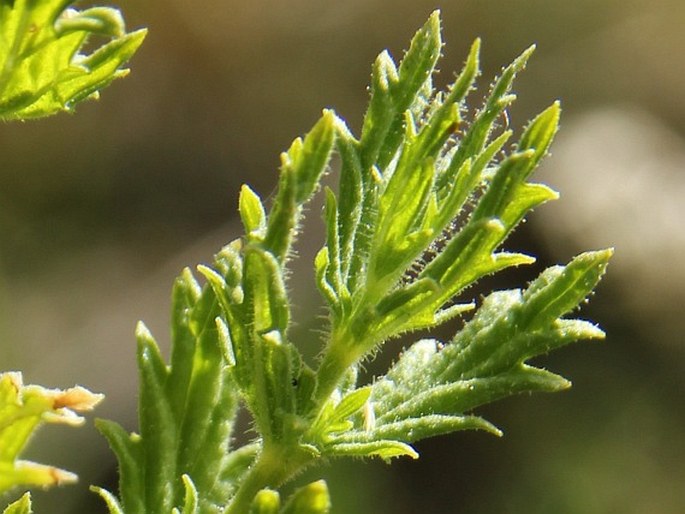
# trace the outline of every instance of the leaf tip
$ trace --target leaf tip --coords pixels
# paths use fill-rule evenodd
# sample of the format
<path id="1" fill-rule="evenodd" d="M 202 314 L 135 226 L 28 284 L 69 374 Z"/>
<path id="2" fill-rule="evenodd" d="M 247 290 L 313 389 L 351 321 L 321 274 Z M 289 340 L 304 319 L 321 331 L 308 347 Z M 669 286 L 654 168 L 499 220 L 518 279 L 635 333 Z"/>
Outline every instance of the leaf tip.
<path id="1" fill-rule="evenodd" d="M 427 26 L 434 30 L 440 31 L 441 19 L 441 11 L 438 7 L 438 9 L 433 10 L 429 17 L 428 21 L 426 25 Z"/>

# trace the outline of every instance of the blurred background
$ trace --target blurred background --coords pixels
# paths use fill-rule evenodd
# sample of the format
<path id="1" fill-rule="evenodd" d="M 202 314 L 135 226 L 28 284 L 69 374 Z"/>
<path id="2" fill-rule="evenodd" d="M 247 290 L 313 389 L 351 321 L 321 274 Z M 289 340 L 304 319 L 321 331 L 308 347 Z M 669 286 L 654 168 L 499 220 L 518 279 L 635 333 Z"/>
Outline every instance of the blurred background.
<path id="1" fill-rule="evenodd" d="M 96 413 L 136 430 L 136 380 L 133 328 L 142 318 L 164 346 L 167 336 L 169 293 L 173 278 L 185 266 L 207 261 L 222 244 L 240 235 L 236 206 L 239 185 L 247 181 L 265 198 L 274 190 L 279 153 L 314 123 L 323 107 L 333 107 L 357 133 L 367 98 L 370 63 L 386 47 L 398 60 L 413 33 L 436 7 L 442 9 L 446 47 L 437 82 L 446 85 L 461 65 L 473 38 L 483 37 L 481 88 L 531 42 L 539 47 L 515 88 L 520 98 L 509 111 L 510 125 L 517 129 L 558 97 L 564 109 L 561 131 L 537 178 L 562 191 L 562 200 L 540 208 L 505 246 L 538 255 L 538 265 L 487 285 L 497 288 L 521 286 L 547 265 L 564 262 L 583 250 L 616 246 L 616 254 L 607 277 L 580 315 L 598 322 L 609 335 L 603 343 L 580 343 L 539 361 L 574 381 L 574 388 L 562 394 L 517 397 L 479 411 L 505 431 L 503 439 L 480 433 L 462 433 L 421 442 L 419 461 L 335 463 L 304 479 L 328 478 L 336 513 L 634 513 L 673 514 L 685 512 L 685 264 L 685 3 L 680 0 L 506 0 L 412 1 L 345 0 L 237 1 L 118 0 L 131 28 L 149 26 L 149 38 L 131 64 L 132 75 L 105 90 L 100 101 L 82 105 L 76 115 L 0 126 L 0 370 L 23 370 L 26 382 L 65 388 L 77 382 L 108 396 Z M 27 456 L 80 473 L 80 485 L 35 494 L 36 513 L 105 513 L 105 507 L 86 489 L 89 483 L 116 488 L 115 461 L 91 423 L 78 430 L 54 427 L 41 431 Z M 301 340 L 317 342 L 305 317 L 319 309 L 309 263 L 322 241 L 307 241 L 293 285 Z M 393 358 L 389 354 L 368 367 L 372 373 Z M 484 91 L 473 94 L 471 105 L 478 106 Z M 313 206 L 314 231 L 320 210 Z"/>

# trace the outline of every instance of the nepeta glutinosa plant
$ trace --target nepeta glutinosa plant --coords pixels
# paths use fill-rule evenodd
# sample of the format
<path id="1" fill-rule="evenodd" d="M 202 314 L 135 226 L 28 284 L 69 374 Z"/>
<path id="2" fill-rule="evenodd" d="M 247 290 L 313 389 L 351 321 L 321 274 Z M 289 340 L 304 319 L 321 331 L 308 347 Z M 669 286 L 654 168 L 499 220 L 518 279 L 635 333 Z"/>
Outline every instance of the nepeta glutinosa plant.
<path id="1" fill-rule="evenodd" d="M 435 12 L 414 38 L 399 67 L 385 51 L 373 65 L 370 102 L 359 137 L 332 111 L 326 110 L 310 132 L 282 154 L 278 189 L 269 209 L 248 185 L 240 191 L 239 211 L 246 233 L 223 248 L 211 266 L 198 266 L 204 285 L 187 268 L 176 281 L 173 293 L 172 350 L 169 364 L 165 363 L 150 332 L 141 324 L 137 333 L 141 388 L 139 434 L 128 434 L 115 423 L 98 422 L 120 460 L 121 478 L 119 499 L 100 489 L 112 513 L 141 514 L 147 512 L 218 513 L 263 513 L 328 512 L 328 495 L 322 481 L 307 485 L 282 504 L 277 489 L 301 471 L 331 457 L 417 457 L 412 441 L 463 429 L 499 430 L 472 412 L 479 405 L 523 391 L 557 391 L 570 386 L 564 378 L 526 363 L 527 359 L 579 339 L 602 338 L 603 332 L 589 322 L 563 318 L 583 301 L 601 278 L 612 251 L 586 252 L 565 265 L 547 269 L 524 290 L 497 291 L 486 297 L 478 309 L 473 301 L 460 301 L 468 287 L 480 278 L 508 267 L 532 263 L 533 257 L 497 249 L 529 210 L 558 196 L 545 186 L 527 180 L 547 151 L 557 128 L 561 108 L 555 102 L 531 122 L 512 146 L 512 131 L 498 129 L 498 120 L 513 98 L 511 83 L 533 53 L 529 48 L 494 80 L 484 104 L 473 113 L 465 103 L 479 73 L 479 40 L 474 43 L 461 73 L 446 91 L 435 91 L 431 79 L 441 51 L 439 16 Z M 291 321 L 286 272 L 304 207 L 315 193 L 334 153 L 341 160 L 337 192 L 324 187 L 326 239 L 314 262 L 316 282 L 329 312 L 329 330 L 318 362 L 305 362 L 289 332 Z M 411 331 L 431 329 L 459 315 L 469 319 L 450 341 L 421 340 L 407 348 L 383 377 L 370 384 L 359 384 L 356 367 L 389 341 Z M 251 415 L 256 436 L 250 445 L 234 449 L 231 440 L 236 411 L 242 404 Z"/>
<path id="2" fill-rule="evenodd" d="M 386 51 L 373 64 L 370 102 L 358 137 L 334 111 L 326 110 L 310 132 L 282 154 L 278 187 L 269 208 L 249 186 L 241 188 L 238 209 L 246 233 L 220 250 L 211 265 L 183 271 L 174 284 L 172 296 L 171 353 L 167 363 L 152 336 L 141 322 L 137 330 L 140 388 L 138 433 L 130 434 L 114 422 L 100 420 L 97 424 L 118 457 L 120 474 L 119 495 L 97 488 L 112 514 L 176 513 L 181 514 L 326 513 L 331 507 L 325 483 L 320 481 L 301 487 L 283 502 L 278 489 L 302 471 L 332 457 L 418 457 L 413 441 L 464 429 L 500 430 L 473 412 L 478 406 L 519 392 L 565 390 L 570 383 L 558 375 L 526 363 L 529 359 L 579 339 L 603 338 L 603 332 L 591 323 L 567 317 L 591 293 L 605 271 L 611 250 L 583 253 L 566 265 L 548 268 L 526 288 L 494 292 L 478 302 L 469 299 L 468 288 L 479 279 L 503 269 L 533 263 L 532 256 L 500 250 L 506 238 L 531 209 L 558 196 L 552 189 L 528 179 L 547 152 L 558 127 L 560 108 L 555 102 L 529 123 L 517 139 L 499 121 L 513 100 L 512 83 L 533 52 L 528 48 L 494 80 L 482 105 L 473 111 L 466 102 L 479 74 L 479 40 L 473 44 L 460 74 L 444 92 L 433 88 L 432 78 L 442 47 L 438 12 L 416 34 L 398 67 Z M 287 284 L 293 248 L 306 203 L 318 192 L 324 196 L 325 241 L 314 262 L 315 281 L 327 307 L 329 327 L 317 362 L 306 362 L 290 332 L 292 322 Z M 369 384 L 359 383 L 356 368 L 396 337 L 419 330 L 427 331 L 458 317 L 464 322 L 450 340 L 423 339 L 408 346 L 385 374 Z M 233 447 L 234 425 L 240 407 L 250 412 L 254 440 L 243 447 Z M 339 161 L 337 190 L 319 186 L 334 154 Z"/>

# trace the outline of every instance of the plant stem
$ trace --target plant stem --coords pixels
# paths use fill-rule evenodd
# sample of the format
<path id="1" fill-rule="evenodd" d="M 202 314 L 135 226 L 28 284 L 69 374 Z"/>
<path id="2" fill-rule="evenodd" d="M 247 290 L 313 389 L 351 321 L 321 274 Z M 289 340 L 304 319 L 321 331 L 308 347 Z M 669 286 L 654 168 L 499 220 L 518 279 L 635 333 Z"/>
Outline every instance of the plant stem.
<path id="1" fill-rule="evenodd" d="M 332 335 L 331 339 L 331 343 L 324 355 L 317 371 L 317 386 L 314 395 L 314 404 L 318 410 L 331 395 L 340 382 L 345 373 L 355 361 L 351 351 L 342 343 L 340 339 Z"/>
<path id="2" fill-rule="evenodd" d="M 307 466 L 314 457 L 296 446 L 271 443 L 265 443 L 262 451 L 254 465 L 251 467 L 228 506 L 223 514 L 247 514 L 254 498 L 259 491 L 265 488 L 276 488 Z"/>

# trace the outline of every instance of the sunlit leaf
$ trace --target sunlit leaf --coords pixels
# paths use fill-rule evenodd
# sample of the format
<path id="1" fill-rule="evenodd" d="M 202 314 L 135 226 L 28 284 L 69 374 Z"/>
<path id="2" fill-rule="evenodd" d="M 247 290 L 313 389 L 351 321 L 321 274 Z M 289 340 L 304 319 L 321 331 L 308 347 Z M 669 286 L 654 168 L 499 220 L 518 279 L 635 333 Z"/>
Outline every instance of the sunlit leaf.
<path id="1" fill-rule="evenodd" d="M 0 2 L 0 121 L 43 117 L 62 111 L 72 111 L 77 104 L 86 99 L 98 97 L 100 91 L 115 79 L 126 75 L 129 71 L 123 67 L 140 47 L 146 35 L 145 29 L 127 32 L 120 11 L 109 7 L 93 7 L 81 11 L 68 6 L 74 2 L 62 0 L 45 0 L 39 1 L 18 0 Z M 90 53 L 85 53 L 86 45 L 93 36 L 106 39 Z"/>

